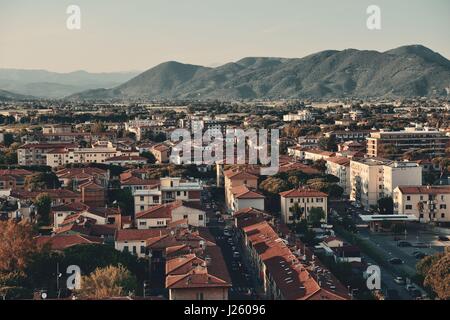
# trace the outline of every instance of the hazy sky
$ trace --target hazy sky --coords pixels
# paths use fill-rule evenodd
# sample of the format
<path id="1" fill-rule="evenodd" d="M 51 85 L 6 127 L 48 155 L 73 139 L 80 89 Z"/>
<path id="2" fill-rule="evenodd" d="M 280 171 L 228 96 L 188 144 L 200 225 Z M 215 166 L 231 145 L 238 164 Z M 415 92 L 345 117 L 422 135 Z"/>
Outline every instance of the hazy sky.
<path id="1" fill-rule="evenodd" d="M 0 0 L 0 68 L 44 69 L 62 72 L 84 70 L 95 72 L 110 71 L 144 70 L 162 62 L 170 60 L 209 66 L 221 64 L 249 56 L 303 57 L 308 54 L 327 49 L 343 49 L 348 48 L 384 50 L 408 44 L 422 44 L 450 58 L 450 0 L 444 0 L 284 0 L 72 0 Z M 373 31 L 366 29 L 366 9 L 371 3 L 381 7 L 382 30 Z M 66 27 L 66 9 L 71 3 L 81 7 L 81 30 L 70 31 Z"/>

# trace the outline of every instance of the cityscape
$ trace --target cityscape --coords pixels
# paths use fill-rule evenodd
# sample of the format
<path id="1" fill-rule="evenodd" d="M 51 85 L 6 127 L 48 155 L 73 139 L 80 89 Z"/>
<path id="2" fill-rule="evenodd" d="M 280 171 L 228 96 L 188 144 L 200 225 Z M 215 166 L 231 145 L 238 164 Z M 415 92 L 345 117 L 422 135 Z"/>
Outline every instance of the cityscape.
<path id="1" fill-rule="evenodd" d="M 119 73 L 105 67 L 105 72 L 65 71 L 56 67 L 33 67 L 34 60 L 26 59 L 22 68 L 13 56 L 14 44 L 5 41 L 5 54 L 0 55 L 0 172 L 0 296 L 2 300 L 116 300 L 162 301 L 173 300 L 192 301 L 184 315 L 207 314 L 214 318 L 224 309 L 201 309 L 201 300 L 240 301 L 237 308 L 226 311 L 233 315 L 265 315 L 264 301 L 287 300 L 364 300 L 450 300 L 450 69 L 449 52 L 437 52 L 433 45 L 403 44 L 387 48 L 335 49 L 331 46 L 310 54 L 286 52 L 287 59 L 267 56 L 216 57 L 224 63 L 199 65 L 166 59 L 143 71 L 133 64 Z M 89 7 L 63 4 L 61 17 L 75 28 L 83 32 L 85 15 L 89 20 Z M 385 32 L 368 26 L 377 22 L 377 7 L 372 13 L 362 8 L 363 27 L 370 32 Z M 447 3 L 437 1 L 429 7 L 450 9 Z M 7 12 L 14 13 L 15 5 L 0 2 Z"/>

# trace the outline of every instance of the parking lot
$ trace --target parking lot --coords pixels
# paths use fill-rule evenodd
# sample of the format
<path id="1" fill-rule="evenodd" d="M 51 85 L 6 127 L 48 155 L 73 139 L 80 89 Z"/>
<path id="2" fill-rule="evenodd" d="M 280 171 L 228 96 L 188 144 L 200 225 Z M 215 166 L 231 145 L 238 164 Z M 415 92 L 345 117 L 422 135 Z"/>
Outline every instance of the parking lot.
<path id="1" fill-rule="evenodd" d="M 406 224 L 406 233 L 395 235 L 388 233 L 381 233 L 371 232 L 363 223 L 359 216 L 360 215 L 374 214 L 360 208 L 356 208 L 347 202 L 342 201 L 334 203 L 330 207 L 339 214 L 339 218 L 350 218 L 357 227 L 357 231 L 360 236 L 375 245 L 387 261 L 391 261 L 391 269 L 381 268 L 382 278 L 382 287 L 384 294 L 388 291 L 396 291 L 393 295 L 400 299 L 409 299 L 414 298 L 417 293 L 414 289 L 418 289 L 424 295 L 423 288 L 408 286 L 408 280 L 416 274 L 416 264 L 426 255 L 432 255 L 439 252 L 443 252 L 445 247 L 450 245 L 450 241 L 440 241 L 439 236 L 423 226 L 416 223 L 410 223 Z M 377 264 L 370 257 L 364 256 L 365 260 L 372 264 Z M 408 278 L 399 279 L 397 278 L 404 274 L 409 274 Z"/>

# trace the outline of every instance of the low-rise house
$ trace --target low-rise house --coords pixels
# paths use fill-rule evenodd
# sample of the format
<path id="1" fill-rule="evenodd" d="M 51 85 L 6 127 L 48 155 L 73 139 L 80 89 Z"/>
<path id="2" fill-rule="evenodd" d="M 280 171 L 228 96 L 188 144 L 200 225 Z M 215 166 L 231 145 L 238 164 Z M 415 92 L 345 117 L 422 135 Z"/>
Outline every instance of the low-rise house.
<path id="1" fill-rule="evenodd" d="M 297 202 L 299 207 L 302 212 L 302 218 L 309 219 L 309 213 L 312 208 L 321 208 L 325 216 L 323 220 L 327 222 L 327 215 L 328 209 L 327 205 L 328 199 L 328 195 L 325 193 L 309 189 L 293 189 L 288 191 L 282 192 L 280 193 L 281 205 L 281 214 L 283 222 L 287 224 L 290 224 L 294 222 L 294 218 L 293 213 L 291 209 Z"/>
<path id="2" fill-rule="evenodd" d="M 260 193 L 250 189 L 245 185 L 242 185 L 231 188 L 231 209 L 233 213 L 241 209 L 251 207 L 261 210 L 265 210 L 265 196 Z"/>

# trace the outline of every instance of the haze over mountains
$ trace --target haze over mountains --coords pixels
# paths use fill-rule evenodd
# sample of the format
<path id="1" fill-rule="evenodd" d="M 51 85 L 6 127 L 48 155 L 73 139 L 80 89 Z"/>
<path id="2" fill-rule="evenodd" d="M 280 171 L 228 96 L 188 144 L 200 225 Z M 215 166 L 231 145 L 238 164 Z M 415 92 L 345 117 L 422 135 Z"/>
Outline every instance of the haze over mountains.
<path id="1" fill-rule="evenodd" d="M 332 50 L 324 51 L 301 58 L 246 58 L 214 68 L 180 63 L 172 61 L 164 63 L 150 69 L 119 85 L 109 89 L 105 86 L 95 86 L 95 82 L 84 83 L 93 89 L 70 95 L 68 99 L 87 100 L 129 100 L 190 99 L 218 99 L 222 100 L 245 99 L 311 98 L 318 99 L 353 97 L 358 98 L 377 97 L 450 96 L 450 61 L 432 50 L 420 45 L 405 46 L 384 52 L 349 49 L 341 51 Z M 37 95 L 37 84 L 32 87 L 36 91 L 14 91 L 18 93 Z M 62 84 L 57 81 L 51 81 L 66 86 L 71 84 L 66 82 Z M 0 81 L 0 88 L 9 90 L 3 86 Z"/>
<path id="2" fill-rule="evenodd" d="M 43 98 L 62 98 L 78 92 L 99 87 L 110 88 L 114 87 L 136 76 L 139 72 L 96 73 L 91 73 L 84 71 L 78 71 L 67 73 L 58 73 L 41 70 L 2 69 L 0 69 L 0 89 L 9 91 L 11 95 L 15 93 L 17 94 L 33 96 Z"/>

